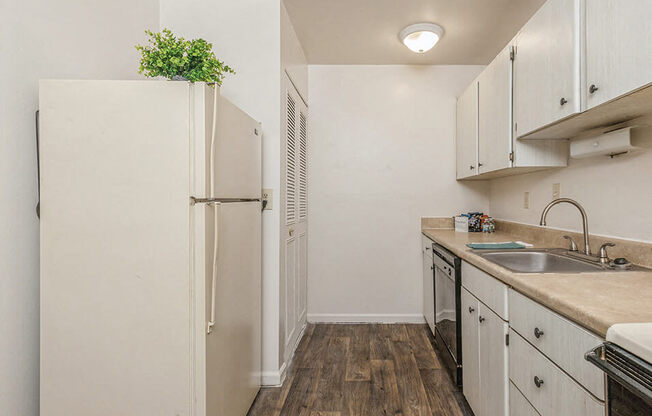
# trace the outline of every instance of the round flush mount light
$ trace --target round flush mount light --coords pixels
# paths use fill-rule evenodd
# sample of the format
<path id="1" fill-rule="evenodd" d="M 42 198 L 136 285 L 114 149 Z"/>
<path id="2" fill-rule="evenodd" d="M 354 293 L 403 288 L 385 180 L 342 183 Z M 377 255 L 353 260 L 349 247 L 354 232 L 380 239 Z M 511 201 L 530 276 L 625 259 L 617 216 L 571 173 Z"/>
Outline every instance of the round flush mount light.
<path id="1" fill-rule="evenodd" d="M 442 27 L 436 24 L 430 23 L 418 23 L 406 27 L 399 32 L 399 40 L 407 47 L 414 52 L 419 53 L 424 53 L 433 48 L 443 35 L 444 31 Z"/>

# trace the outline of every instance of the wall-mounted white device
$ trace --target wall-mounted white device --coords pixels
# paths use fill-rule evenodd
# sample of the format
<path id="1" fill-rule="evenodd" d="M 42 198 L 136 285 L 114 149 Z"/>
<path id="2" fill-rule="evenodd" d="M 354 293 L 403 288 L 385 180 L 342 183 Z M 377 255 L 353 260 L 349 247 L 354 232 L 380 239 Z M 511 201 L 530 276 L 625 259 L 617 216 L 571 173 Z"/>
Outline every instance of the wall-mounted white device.
<path id="1" fill-rule="evenodd" d="M 603 155 L 612 157 L 632 151 L 647 147 L 652 147 L 652 127 L 647 126 L 645 127 L 628 127 L 613 131 L 597 136 L 574 140 L 570 144 L 570 156 L 577 159 Z"/>

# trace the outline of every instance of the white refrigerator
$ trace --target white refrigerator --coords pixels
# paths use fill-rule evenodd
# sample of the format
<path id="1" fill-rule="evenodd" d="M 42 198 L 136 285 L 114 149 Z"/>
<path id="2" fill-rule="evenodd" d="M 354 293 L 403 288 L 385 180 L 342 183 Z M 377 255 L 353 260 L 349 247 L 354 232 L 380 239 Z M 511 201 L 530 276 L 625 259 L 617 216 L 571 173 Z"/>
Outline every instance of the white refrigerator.
<path id="1" fill-rule="evenodd" d="M 40 81 L 41 315 L 40 407 L 42 416 L 122 416 L 244 416 L 259 390 L 261 372 L 261 125 L 220 95 L 219 90 L 202 83 L 158 81 L 102 81 L 48 80 Z"/>

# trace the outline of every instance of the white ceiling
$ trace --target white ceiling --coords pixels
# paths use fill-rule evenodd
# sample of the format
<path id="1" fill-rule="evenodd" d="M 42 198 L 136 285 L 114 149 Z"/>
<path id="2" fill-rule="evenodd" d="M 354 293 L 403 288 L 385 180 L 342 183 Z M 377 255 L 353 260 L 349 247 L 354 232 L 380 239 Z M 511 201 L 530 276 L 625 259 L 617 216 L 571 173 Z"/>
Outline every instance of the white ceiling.
<path id="1" fill-rule="evenodd" d="M 546 0 L 284 0 L 287 9 L 310 64 L 488 64 Z M 417 22 L 432 22 L 441 25 L 445 31 L 443 38 L 433 49 L 424 54 L 413 53 L 400 43 L 397 36 L 399 31 L 406 26 Z"/>

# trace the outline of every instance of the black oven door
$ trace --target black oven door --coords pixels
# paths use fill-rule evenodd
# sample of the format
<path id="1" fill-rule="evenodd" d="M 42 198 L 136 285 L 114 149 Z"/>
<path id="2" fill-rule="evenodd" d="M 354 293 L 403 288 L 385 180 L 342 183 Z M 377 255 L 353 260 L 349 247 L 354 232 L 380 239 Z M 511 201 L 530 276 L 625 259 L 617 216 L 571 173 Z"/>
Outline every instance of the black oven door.
<path id="1" fill-rule="evenodd" d="M 608 406 L 608 416 L 647 416 L 652 415 L 652 405 L 648 402 L 635 394 L 617 380 L 609 376 L 607 377 L 608 387 L 608 392 L 607 396 Z"/>
<path id="2" fill-rule="evenodd" d="M 652 365 L 646 361 L 613 343 L 605 342 L 605 343 L 588 352 L 585 358 L 604 371 L 607 376 L 607 404 L 609 416 L 645 416 L 652 415 Z"/>

